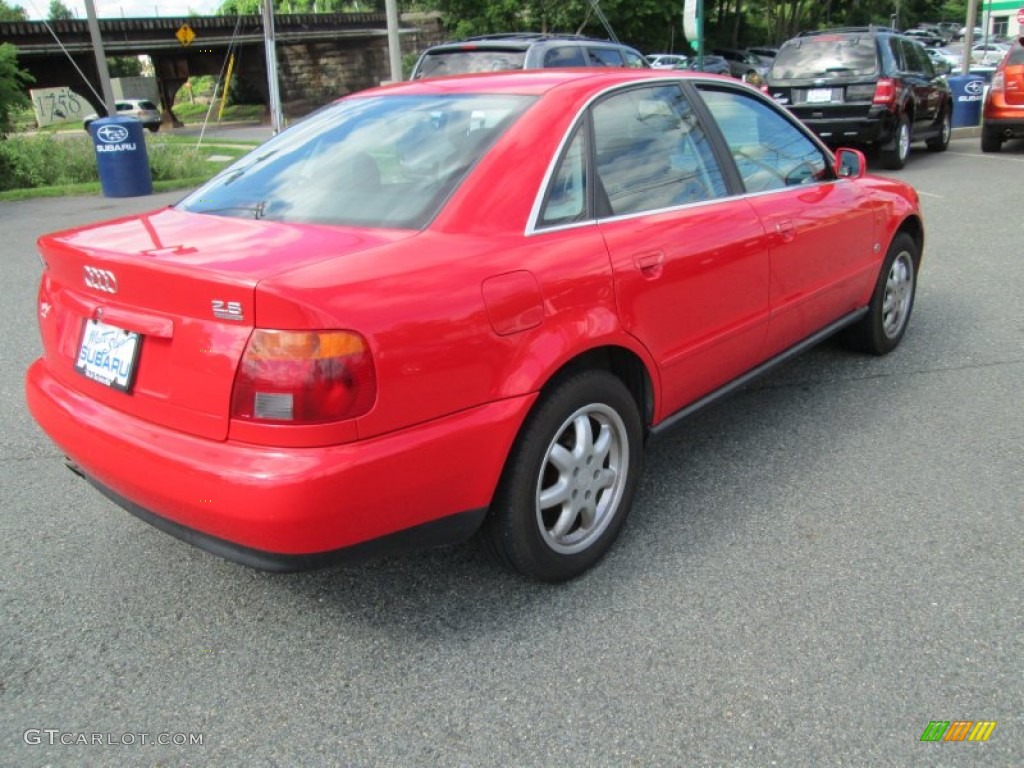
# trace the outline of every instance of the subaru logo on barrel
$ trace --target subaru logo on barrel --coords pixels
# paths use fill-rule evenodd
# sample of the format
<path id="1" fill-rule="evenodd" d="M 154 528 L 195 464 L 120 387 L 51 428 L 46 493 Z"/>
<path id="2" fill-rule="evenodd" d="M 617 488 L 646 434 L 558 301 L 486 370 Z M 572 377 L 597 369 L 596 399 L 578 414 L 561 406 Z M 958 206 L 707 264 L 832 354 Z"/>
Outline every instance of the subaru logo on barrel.
<path id="1" fill-rule="evenodd" d="M 972 80 L 965 84 L 964 88 L 964 92 L 972 96 L 980 96 L 982 93 L 984 88 L 984 84 L 982 80 Z"/>
<path id="2" fill-rule="evenodd" d="M 129 133 L 127 129 L 118 125 L 103 125 L 97 129 L 96 136 L 105 143 L 111 144 L 115 144 L 123 142 L 129 137 Z"/>

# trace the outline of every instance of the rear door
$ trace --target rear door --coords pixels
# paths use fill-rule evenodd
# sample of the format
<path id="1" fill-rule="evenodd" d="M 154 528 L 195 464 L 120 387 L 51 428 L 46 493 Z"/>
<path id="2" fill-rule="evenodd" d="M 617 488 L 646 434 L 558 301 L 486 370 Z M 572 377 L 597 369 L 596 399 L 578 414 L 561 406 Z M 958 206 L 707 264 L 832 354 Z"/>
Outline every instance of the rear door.
<path id="1" fill-rule="evenodd" d="M 656 419 L 671 413 L 748 370 L 759 358 L 766 327 L 768 303 L 768 253 L 765 232 L 745 199 L 729 195 L 727 182 L 709 139 L 680 85 L 659 83 L 614 92 L 592 106 L 599 226 L 611 256 L 619 314 L 624 328 L 642 342 L 660 367 L 662 383 L 662 407 Z"/>
<path id="2" fill-rule="evenodd" d="M 1003 72 L 1004 80 L 1004 97 L 1007 105 L 1024 107 L 1024 43 L 1017 41 L 1007 58 Z"/>

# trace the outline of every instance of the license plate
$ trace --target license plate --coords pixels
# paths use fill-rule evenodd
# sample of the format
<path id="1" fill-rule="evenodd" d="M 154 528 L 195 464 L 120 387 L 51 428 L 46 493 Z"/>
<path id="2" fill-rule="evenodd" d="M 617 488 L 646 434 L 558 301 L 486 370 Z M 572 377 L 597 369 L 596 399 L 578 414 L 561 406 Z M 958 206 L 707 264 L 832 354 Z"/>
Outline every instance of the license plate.
<path id="1" fill-rule="evenodd" d="M 832 88 L 825 88 L 823 89 L 810 89 L 807 93 L 807 103 L 817 103 L 832 102 Z"/>
<path id="2" fill-rule="evenodd" d="M 140 335 L 136 332 L 129 331 L 88 318 L 84 325 L 75 366 L 75 370 L 92 380 L 124 392 L 130 392 L 141 340 Z"/>

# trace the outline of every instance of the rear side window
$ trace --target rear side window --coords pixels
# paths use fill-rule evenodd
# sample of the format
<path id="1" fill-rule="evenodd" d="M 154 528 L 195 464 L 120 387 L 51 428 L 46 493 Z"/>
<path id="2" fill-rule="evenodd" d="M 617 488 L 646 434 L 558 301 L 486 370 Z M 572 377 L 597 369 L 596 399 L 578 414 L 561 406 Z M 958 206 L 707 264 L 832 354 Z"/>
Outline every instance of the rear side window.
<path id="1" fill-rule="evenodd" d="M 561 46 L 546 50 L 543 61 L 543 67 L 548 68 L 583 67 L 587 65 L 583 50 L 578 46 Z"/>
<path id="2" fill-rule="evenodd" d="M 771 77 L 776 80 L 853 76 L 870 76 L 877 72 L 877 58 L 874 39 L 869 36 L 859 37 L 823 36 L 791 41 L 784 45 L 774 60 L 771 71 Z"/>
<path id="3" fill-rule="evenodd" d="M 1007 65 L 1024 65 L 1024 46 L 1017 44 L 1011 51 L 1007 61 Z"/>
<path id="4" fill-rule="evenodd" d="M 726 185 L 709 143 L 690 105 L 679 88 L 673 85 L 638 88 L 609 96 L 593 107 L 593 121 L 597 174 L 600 181 L 601 214 L 622 215 L 658 210 L 723 197 L 726 193 Z"/>
<path id="5" fill-rule="evenodd" d="M 155 110 L 157 109 L 156 105 L 152 102 L 147 100 L 139 101 L 139 108 L 147 110 Z"/>
<path id="6" fill-rule="evenodd" d="M 591 66 L 621 67 L 625 66 L 621 52 L 617 49 L 599 48 L 591 48 L 587 48 L 589 62 Z"/>

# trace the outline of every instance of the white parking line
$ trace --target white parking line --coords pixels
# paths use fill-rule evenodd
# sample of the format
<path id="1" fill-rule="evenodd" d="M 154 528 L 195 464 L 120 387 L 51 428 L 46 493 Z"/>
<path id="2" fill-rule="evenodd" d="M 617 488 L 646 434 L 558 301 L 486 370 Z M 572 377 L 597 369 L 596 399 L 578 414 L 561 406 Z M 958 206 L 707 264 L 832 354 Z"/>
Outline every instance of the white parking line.
<path id="1" fill-rule="evenodd" d="M 958 152 L 950 152 L 947 154 L 960 156 L 981 158 L 989 160 L 997 160 L 1005 162 L 1011 162 L 1024 163 L 1024 157 L 1009 156 L 1004 153 L 987 153 L 981 154 Z"/>
<path id="2" fill-rule="evenodd" d="M 933 193 L 925 192 L 917 189 L 918 194 L 921 196 L 939 199 L 943 199 L 946 196 Z"/>

